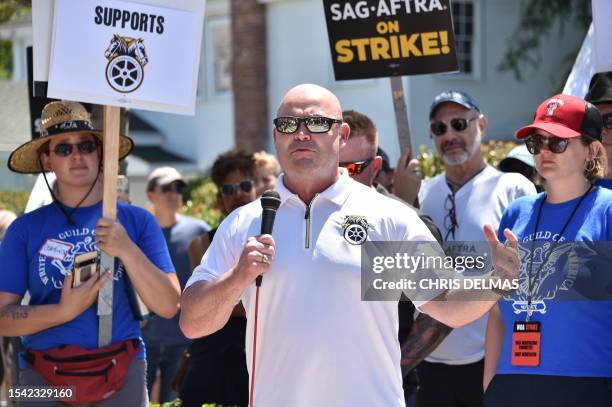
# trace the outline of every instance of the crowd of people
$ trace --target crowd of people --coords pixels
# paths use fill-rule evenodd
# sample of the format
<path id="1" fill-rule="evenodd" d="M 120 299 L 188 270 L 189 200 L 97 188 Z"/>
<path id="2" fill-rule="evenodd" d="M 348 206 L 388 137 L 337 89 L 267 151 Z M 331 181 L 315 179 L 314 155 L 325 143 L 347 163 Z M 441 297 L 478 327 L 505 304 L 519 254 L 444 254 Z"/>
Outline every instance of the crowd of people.
<path id="1" fill-rule="evenodd" d="M 394 168 L 380 145 L 375 123 L 365 113 L 343 109 L 336 95 L 318 85 L 298 85 L 287 92 L 279 106 L 272 130 L 276 154 L 231 150 L 218 156 L 209 170 L 224 219 L 217 228 L 181 213 L 187 182 L 175 168 L 159 167 L 149 174 L 146 190 L 152 213 L 119 200 L 116 220 L 102 217 L 103 134 L 92 126 L 88 112 L 77 102 L 54 101 L 43 109 L 40 137 L 15 149 L 7 163 L 12 172 L 42 174 L 51 202 L 35 204 L 19 217 L 0 210 L 0 336 L 16 338 L 4 353 L 14 374 L 13 386 L 74 386 L 77 404 L 101 406 L 147 406 L 150 399 L 168 402 L 179 398 L 185 407 L 213 404 L 228 406 L 415 406 L 419 407 L 608 406 L 612 397 L 612 297 L 577 299 L 572 286 L 583 286 L 599 275 L 586 264 L 569 284 L 565 254 L 574 242 L 604 242 L 612 240 L 612 179 L 608 157 L 612 152 L 612 73 L 595 74 L 585 99 L 564 95 L 550 96 L 536 108 L 533 122 L 515 131 L 519 145 L 495 168 L 486 163 L 480 147 L 489 126 L 485 108 L 464 91 L 450 90 L 436 96 L 429 109 L 430 137 L 444 165 L 442 174 L 421 180 L 417 162 L 406 149 Z M 362 244 L 376 242 L 426 242 L 453 256 L 470 255 L 473 241 L 489 250 L 486 266 L 493 278 L 520 281 L 517 290 L 492 290 L 486 298 L 466 298 L 465 290 L 440 288 L 401 294 L 401 301 L 362 301 Z M 272 234 L 261 234 L 262 209 L 259 197 L 267 190 L 276 190 L 279 204 Z M 99 340 L 104 327 L 97 312 L 104 286 L 111 286 L 112 320 L 110 345 Z M 120 136 L 120 160 L 134 148 L 131 138 Z M 62 401 L 21 401 L 22 406 L 60 406 Z M 116 258 L 112 269 L 102 267 L 101 251 Z M 517 348 L 528 330 L 529 353 Z"/>

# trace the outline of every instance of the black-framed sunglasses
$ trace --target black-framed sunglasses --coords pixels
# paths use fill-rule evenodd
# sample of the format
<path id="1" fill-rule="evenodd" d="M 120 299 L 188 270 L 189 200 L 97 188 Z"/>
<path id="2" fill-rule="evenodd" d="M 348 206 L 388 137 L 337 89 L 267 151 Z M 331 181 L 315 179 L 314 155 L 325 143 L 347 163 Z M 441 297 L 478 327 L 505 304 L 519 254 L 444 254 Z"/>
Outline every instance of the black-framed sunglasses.
<path id="1" fill-rule="evenodd" d="M 347 169 L 349 176 L 358 175 L 363 172 L 374 159 L 376 157 L 372 157 L 366 160 L 351 162 L 345 162 L 339 163 L 339 166 Z"/>
<path id="2" fill-rule="evenodd" d="M 66 157 L 72 154 L 74 145 L 83 154 L 90 154 L 97 150 L 98 146 L 97 141 L 93 140 L 84 140 L 75 144 L 67 143 L 60 143 L 55 146 L 53 150 L 56 155 L 62 157 Z"/>
<path id="3" fill-rule="evenodd" d="M 182 195 L 186 189 L 186 185 L 184 183 L 180 182 L 171 182 L 171 183 L 160 186 L 161 191 L 164 193 L 174 192 L 180 195 Z"/>
<path id="4" fill-rule="evenodd" d="M 244 180 L 240 182 L 235 184 L 226 184 L 222 185 L 221 190 L 222 195 L 229 196 L 233 195 L 240 189 L 243 193 L 250 193 L 254 186 L 254 180 Z"/>
<path id="5" fill-rule="evenodd" d="M 448 212 L 444 219 L 445 227 L 447 231 L 444 239 L 446 242 L 451 235 L 454 240 L 455 238 L 455 230 L 459 227 L 456 216 L 455 196 L 452 194 L 448 194 L 445 201 L 445 208 Z"/>
<path id="6" fill-rule="evenodd" d="M 554 136 L 549 137 L 536 134 L 528 136 L 525 140 L 525 144 L 528 150 L 532 155 L 536 155 L 540 153 L 543 145 L 546 144 L 549 151 L 556 154 L 560 154 L 566 151 L 570 140 L 565 138 L 562 138 Z"/>
<path id="7" fill-rule="evenodd" d="M 326 133 L 331 129 L 332 125 L 342 123 L 342 120 L 322 116 L 302 117 L 295 117 L 285 116 L 275 118 L 273 122 L 277 130 L 278 131 L 285 134 L 291 134 L 297 131 L 301 123 L 304 123 L 309 132 L 314 133 Z"/>
<path id="8" fill-rule="evenodd" d="M 450 127 L 457 132 L 461 132 L 465 131 L 471 122 L 479 118 L 478 116 L 467 119 L 465 118 L 454 118 L 450 120 Z M 442 121 L 430 122 L 430 129 L 431 133 L 437 136 L 441 136 L 445 134 L 448 129 L 448 125 Z"/>
<path id="9" fill-rule="evenodd" d="M 607 113 L 609 114 L 605 114 L 602 116 L 604 128 L 610 130 L 612 130 L 612 113 Z"/>

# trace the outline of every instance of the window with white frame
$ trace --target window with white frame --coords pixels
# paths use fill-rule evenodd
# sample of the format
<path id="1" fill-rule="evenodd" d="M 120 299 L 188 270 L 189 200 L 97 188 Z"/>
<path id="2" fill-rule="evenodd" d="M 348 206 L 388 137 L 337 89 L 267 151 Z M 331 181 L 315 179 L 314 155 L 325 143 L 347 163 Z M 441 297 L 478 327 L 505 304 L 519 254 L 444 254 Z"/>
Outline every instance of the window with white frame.
<path id="1" fill-rule="evenodd" d="M 211 98 L 228 95 L 231 91 L 231 32 L 230 21 L 228 17 L 216 17 L 207 19 L 205 24 L 203 66 L 205 72 L 201 72 L 200 79 L 204 79 L 207 98 Z"/>
<path id="2" fill-rule="evenodd" d="M 452 11 L 455 39 L 457 56 L 460 72 L 460 74 L 473 76 L 475 69 L 474 41 L 475 23 L 475 6 L 473 0 L 452 0 Z"/>

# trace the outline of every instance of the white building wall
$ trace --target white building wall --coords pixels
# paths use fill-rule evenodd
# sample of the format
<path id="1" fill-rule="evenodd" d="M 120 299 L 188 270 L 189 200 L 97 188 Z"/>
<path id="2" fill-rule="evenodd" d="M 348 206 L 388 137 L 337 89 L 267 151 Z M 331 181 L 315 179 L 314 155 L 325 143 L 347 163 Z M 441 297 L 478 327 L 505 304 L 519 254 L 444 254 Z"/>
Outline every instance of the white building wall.
<path id="1" fill-rule="evenodd" d="M 553 30 L 551 35 L 543 39 L 542 64 L 537 72 L 525 72 L 525 82 L 516 82 L 512 73 L 500 73 L 496 69 L 506 48 L 507 38 L 511 36 L 518 23 L 519 11 L 518 2 L 511 0 L 474 0 L 476 7 L 476 49 L 480 59 L 477 78 L 445 75 L 427 75 L 404 77 L 413 147 L 422 144 L 431 145 L 427 129 L 430 103 L 435 95 L 447 89 L 459 89 L 470 93 L 480 104 L 490 123 L 488 135 L 495 138 L 510 138 L 516 128 L 530 119 L 538 103 L 555 91 L 553 77 L 559 78 L 558 66 L 569 50 L 577 48 L 583 39 L 569 24 L 565 26 L 564 35 L 559 37 L 559 30 Z M 322 0 L 261 0 L 268 6 L 268 55 L 270 120 L 274 116 L 281 98 L 290 87 L 303 82 L 313 82 L 329 88 L 339 96 L 343 109 L 353 109 L 363 112 L 372 118 L 378 127 L 381 145 L 388 153 L 393 163 L 400 157 L 389 80 L 381 79 L 336 82 L 333 78 L 332 65 Z"/>
<path id="2" fill-rule="evenodd" d="M 496 69 L 506 49 L 508 39 L 513 33 L 518 24 L 519 12 L 518 3 L 510 0 L 476 0 L 479 23 L 476 27 L 481 55 L 480 67 L 481 71 L 480 78 L 473 79 L 441 75 L 427 75 L 411 77 L 409 91 L 409 111 L 413 136 L 419 143 L 429 143 L 428 128 L 429 107 L 432 100 L 438 93 L 448 89 L 464 90 L 474 97 L 489 120 L 489 127 L 486 139 L 511 139 L 515 130 L 530 121 L 537 105 L 547 97 L 561 90 L 557 81 L 565 81 L 560 71 L 561 61 L 570 50 L 578 48 L 584 37 L 576 34 L 576 29 L 567 24 L 564 29 L 564 35 L 560 37 L 558 28 L 553 29 L 548 37 L 543 39 L 542 56 L 542 63 L 537 71 L 524 70 L 523 74 L 524 82 L 517 82 L 511 72 L 500 72 Z"/>

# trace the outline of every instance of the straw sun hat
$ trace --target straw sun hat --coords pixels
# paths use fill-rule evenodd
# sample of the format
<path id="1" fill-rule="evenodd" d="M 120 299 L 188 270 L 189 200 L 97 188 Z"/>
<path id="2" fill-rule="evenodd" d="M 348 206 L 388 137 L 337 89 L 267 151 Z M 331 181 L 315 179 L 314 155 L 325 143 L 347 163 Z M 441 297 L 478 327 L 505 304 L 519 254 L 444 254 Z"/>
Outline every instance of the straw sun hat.
<path id="1" fill-rule="evenodd" d="M 55 101 L 46 105 L 42 111 L 41 120 L 41 131 L 40 137 L 25 143 L 12 152 L 8 161 L 8 166 L 11 171 L 28 174 L 42 172 L 39 160 L 39 152 L 41 147 L 55 136 L 73 133 L 88 133 L 97 137 L 102 144 L 103 140 L 103 133 L 99 130 L 94 129 L 91 123 L 90 116 L 82 104 L 77 102 L 65 101 Z M 119 159 L 122 159 L 128 155 L 133 147 L 133 141 L 128 137 L 121 134 L 119 145 Z"/>

